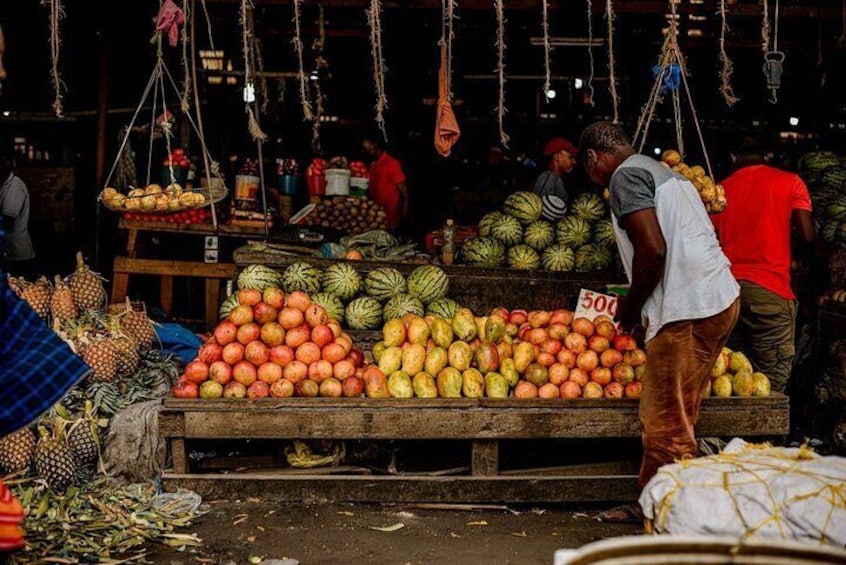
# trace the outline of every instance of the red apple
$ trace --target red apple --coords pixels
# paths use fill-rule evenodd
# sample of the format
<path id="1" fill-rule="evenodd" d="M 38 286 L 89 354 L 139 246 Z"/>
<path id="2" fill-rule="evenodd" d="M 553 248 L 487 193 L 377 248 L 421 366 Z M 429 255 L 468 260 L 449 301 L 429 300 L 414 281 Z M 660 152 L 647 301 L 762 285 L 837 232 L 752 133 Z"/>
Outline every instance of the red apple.
<path id="1" fill-rule="evenodd" d="M 631 351 L 637 349 L 637 345 L 636 341 L 633 336 L 625 334 L 617 334 L 613 339 L 613 348 L 617 350 L 622 352 Z"/>
<path id="2" fill-rule="evenodd" d="M 214 337 L 218 344 L 224 346 L 233 342 L 236 340 L 237 328 L 231 321 L 227 320 L 220 323 L 214 331 Z"/>
<path id="3" fill-rule="evenodd" d="M 582 369 L 577 367 L 570 370 L 569 373 L 568 380 L 577 383 L 580 387 L 584 387 L 590 380 L 588 372 Z"/>
<path id="4" fill-rule="evenodd" d="M 565 326 L 569 326 L 572 324 L 574 317 L 573 312 L 565 309 L 559 309 L 554 311 L 553 310 L 550 320 L 550 324 L 560 324 Z"/>
<path id="5" fill-rule="evenodd" d="M 594 370 L 599 364 L 599 359 L 597 353 L 591 350 L 587 350 L 579 354 L 577 357 L 576 363 L 578 367 L 588 372 Z"/>
<path id="6" fill-rule="evenodd" d="M 548 331 L 550 338 L 558 340 L 564 340 L 569 333 L 569 327 L 563 324 L 559 323 L 554 323 L 549 326 Z"/>
<path id="7" fill-rule="evenodd" d="M 232 380 L 232 367 L 227 363 L 223 361 L 215 361 L 209 368 L 209 375 L 210 379 L 225 386 Z"/>
<path id="8" fill-rule="evenodd" d="M 239 305 L 254 306 L 259 303 L 262 299 L 262 293 L 255 289 L 242 289 L 237 292 L 238 300 Z"/>
<path id="9" fill-rule="evenodd" d="M 258 380 L 262 381 L 270 385 L 282 379 L 283 375 L 283 368 L 276 364 L 271 362 L 266 362 L 258 367 L 257 374 Z"/>
<path id="10" fill-rule="evenodd" d="M 600 361 L 601 365 L 608 368 L 612 368 L 623 360 L 623 354 L 615 349 L 607 349 L 601 353 L 600 357 Z"/>
<path id="11" fill-rule="evenodd" d="M 269 387 L 266 382 L 258 381 L 254 381 L 247 389 L 247 394 L 248 398 L 253 399 L 258 399 L 267 398 L 269 395 Z"/>
<path id="12" fill-rule="evenodd" d="M 199 389 L 198 385 L 192 382 L 184 381 L 182 382 L 177 382 L 172 389 L 172 393 L 175 398 L 186 399 L 194 399 L 199 397 Z"/>
<path id="13" fill-rule="evenodd" d="M 624 355 L 624 362 L 636 368 L 646 363 L 646 353 L 640 349 L 636 349 L 631 351 L 627 351 Z"/>
<path id="14" fill-rule="evenodd" d="M 577 354 L 570 350 L 565 348 L 558 353 L 556 357 L 557 362 L 562 364 L 569 369 L 575 368 L 576 362 L 576 358 Z"/>
<path id="15" fill-rule="evenodd" d="M 573 332 L 583 335 L 587 338 L 593 335 L 595 330 L 593 323 L 586 318 L 578 318 L 573 321 L 572 328 Z"/>
<path id="16" fill-rule="evenodd" d="M 634 381 L 635 377 L 634 369 L 631 366 L 624 363 L 618 363 L 613 367 L 612 372 L 613 379 L 621 384 L 626 385 Z"/>
<path id="17" fill-rule="evenodd" d="M 260 336 L 261 341 L 265 343 L 269 347 L 275 347 L 283 344 L 285 337 L 285 331 L 282 326 L 275 322 L 271 322 L 263 325 L 261 329 Z"/>
<path id="18" fill-rule="evenodd" d="M 528 320 L 533 328 L 544 328 L 548 326 L 550 322 L 551 317 L 551 313 L 547 311 L 536 310 L 528 313 Z"/>
<path id="19" fill-rule="evenodd" d="M 269 354 L 270 361 L 274 362 L 284 368 L 292 361 L 295 359 L 295 353 L 293 349 L 285 345 L 280 345 L 271 348 Z"/>
<path id="20" fill-rule="evenodd" d="M 563 398 L 572 399 L 581 397 L 582 393 L 582 387 L 576 383 L 572 381 L 566 381 L 559 386 L 560 395 Z"/>
<path id="21" fill-rule="evenodd" d="M 550 354 L 554 356 L 558 354 L 562 349 L 562 342 L 557 339 L 549 339 L 540 344 L 540 348 L 541 352 Z"/>
<path id="22" fill-rule="evenodd" d="M 233 380 L 242 384 L 247 387 L 253 384 L 257 380 L 256 368 L 250 363 L 246 361 L 242 361 L 233 366 Z"/>
<path id="23" fill-rule="evenodd" d="M 560 386 L 564 382 L 568 380 L 570 370 L 565 365 L 558 363 L 556 363 L 549 367 L 549 381 L 555 385 Z"/>
<path id="24" fill-rule="evenodd" d="M 184 373 L 188 381 L 198 385 L 208 380 L 209 372 L 209 368 L 207 364 L 198 360 L 194 360 L 186 365 Z"/>
<path id="25" fill-rule="evenodd" d="M 262 297 L 262 301 L 279 311 L 284 307 L 285 295 L 281 289 L 274 287 L 269 287 L 265 289 Z"/>
<path id="26" fill-rule="evenodd" d="M 610 348 L 610 342 L 606 337 L 598 335 L 592 335 L 588 340 L 588 348 L 600 354 Z"/>
<path id="27" fill-rule="evenodd" d="M 214 339 L 210 340 L 200 348 L 198 355 L 198 359 L 209 365 L 221 359 L 222 353 L 222 348 Z"/>
<path id="28" fill-rule="evenodd" d="M 363 379 L 357 376 L 353 376 L 344 380 L 342 384 L 343 397 L 360 397 L 364 391 L 364 383 Z"/>
<path id="29" fill-rule="evenodd" d="M 626 398 L 640 398 L 642 391 L 642 383 L 638 381 L 634 381 L 636 382 L 631 382 L 625 385 L 624 394 Z"/>
<path id="30" fill-rule="evenodd" d="M 596 399 L 603 398 L 604 394 L 604 390 L 602 386 L 594 382 L 589 382 L 583 387 L 582 394 L 584 398 L 591 399 Z"/>
<path id="31" fill-rule="evenodd" d="M 623 397 L 624 391 L 624 387 L 620 383 L 614 382 L 606 386 L 605 389 L 604 394 L 606 398 L 618 399 Z"/>
<path id="32" fill-rule="evenodd" d="M 245 349 L 242 344 L 235 342 L 227 345 L 223 348 L 222 359 L 228 364 L 233 366 L 244 359 L 244 353 Z"/>
<path id="33" fill-rule="evenodd" d="M 278 314 L 278 310 L 275 308 L 263 302 L 261 302 L 254 306 L 254 318 L 257 323 L 261 325 L 276 321 Z"/>
<path id="34" fill-rule="evenodd" d="M 569 350 L 576 354 L 581 354 L 587 350 L 587 339 L 582 335 L 578 333 L 570 333 L 565 337 L 564 346 Z"/>
<path id="35" fill-rule="evenodd" d="M 518 309 L 511 311 L 507 319 L 508 322 L 519 326 L 524 323 L 528 321 L 528 315 L 526 311 Z"/>
<path id="36" fill-rule="evenodd" d="M 610 369 L 603 367 L 597 367 L 590 372 L 590 380 L 604 387 L 612 382 L 612 373 Z"/>
<path id="37" fill-rule="evenodd" d="M 260 339 L 261 335 L 261 330 L 260 326 L 251 322 L 244 325 L 240 326 L 237 332 L 237 338 L 238 342 L 245 346 L 252 342 Z"/>
<path id="38" fill-rule="evenodd" d="M 335 336 L 331 328 L 324 324 L 313 327 L 311 334 L 311 340 L 321 348 L 331 343 L 335 340 Z"/>
<path id="39" fill-rule="evenodd" d="M 238 382 L 233 381 L 224 386 L 224 397 L 230 399 L 241 399 L 246 398 L 247 391 L 246 387 L 242 384 Z"/>
<path id="40" fill-rule="evenodd" d="M 253 341 L 246 346 L 244 355 L 245 359 L 257 367 L 269 361 L 269 347 L 260 341 Z"/>
<path id="41" fill-rule="evenodd" d="M 614 339 L 617 333 L 615 325 L 613 323 L 605 321 L 598 322 L 594 321 L 595 325 L 595 334 L 604 337 L 610 341 Z"/>
<path id="42" fill-rule="evenodd" d="M 294 386 L 291 382 L 284 379 L 281 379 L 271 384 L 270 391 L 271 396 L 277 398 L 288 398 L 294 395 Z"/>

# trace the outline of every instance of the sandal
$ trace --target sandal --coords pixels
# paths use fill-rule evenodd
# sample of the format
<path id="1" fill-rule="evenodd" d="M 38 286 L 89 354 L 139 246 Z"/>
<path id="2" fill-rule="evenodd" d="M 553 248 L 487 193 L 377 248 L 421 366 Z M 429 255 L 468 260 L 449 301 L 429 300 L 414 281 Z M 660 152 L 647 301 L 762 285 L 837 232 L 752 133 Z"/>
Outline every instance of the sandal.
<path id="1" fill-rule="evenodd" d="M 595 519 L 601 522 L 609 523 L 642 524 L 644 519 L 643 513 L 639 504 L 626 504 L 601 512 L 595 516 Z"/>

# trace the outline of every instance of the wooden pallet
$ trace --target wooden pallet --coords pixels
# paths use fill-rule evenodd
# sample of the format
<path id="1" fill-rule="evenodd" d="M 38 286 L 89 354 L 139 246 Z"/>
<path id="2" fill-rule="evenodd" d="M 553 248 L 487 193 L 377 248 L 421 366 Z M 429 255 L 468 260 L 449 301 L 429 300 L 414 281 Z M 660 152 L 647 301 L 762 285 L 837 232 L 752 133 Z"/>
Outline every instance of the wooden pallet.
<path id="1" fill-rule="evenodd" d="M 540 473 L 524 475 L 502 472 L 499 463 L 500 441 L 528 439 L 596 439 L 640 437 L 637 400 L 545 400 L 437 399 L 429 400 L 305 399 L 226 400 L 204 401 L 167 399 L 159 418 L 160 434 L 169 444 L 174 467 L 162 477 L 167 488 L 187 487 L 209 496 L 262 494 L 277 498 L 301 500 L 315 498 L 378 502 L 394 501 L 445 502 L 577 502 L 633 499 L 637 493 L 633 474 L 598 474 L 588 466 L 585 475 Z M 193 474 L 186 450 L 186 441 L 228 439 L 429 440 L 466 440 L 471 442 L 471 475 L 459 476 L 388 476 L 275 474 L 265 471 L 231 474 Z M 766 398 L 746 399 L 705 398 L 696 432 L 701 436 L 774 436 L 789 433 L 789 400 L 783 395 Z"/>

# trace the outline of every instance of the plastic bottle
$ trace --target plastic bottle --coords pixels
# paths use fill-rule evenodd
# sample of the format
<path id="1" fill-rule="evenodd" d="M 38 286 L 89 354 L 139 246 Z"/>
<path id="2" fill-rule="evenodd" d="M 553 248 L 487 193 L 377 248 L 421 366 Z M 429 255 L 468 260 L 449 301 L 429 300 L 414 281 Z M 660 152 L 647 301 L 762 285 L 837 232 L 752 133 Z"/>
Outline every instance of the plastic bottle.
<path id="1" fill-rule="evenodd" d="M 454 261 L 455 249 L 455 229 L 453 219 L 448 219 L 443 230 L 444 244 L 442 250 L 442 263 L 445 265 L 452 265 Z"/>

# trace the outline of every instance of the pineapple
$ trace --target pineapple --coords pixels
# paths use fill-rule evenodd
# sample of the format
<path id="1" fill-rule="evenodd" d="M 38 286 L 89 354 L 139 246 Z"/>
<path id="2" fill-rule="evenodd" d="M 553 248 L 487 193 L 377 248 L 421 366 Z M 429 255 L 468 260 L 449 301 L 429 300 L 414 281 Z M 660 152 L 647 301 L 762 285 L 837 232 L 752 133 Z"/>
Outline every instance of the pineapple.
<path id="1" fill-rule="evenodd" d="M 9 286 L 16 295 L 20 298 L 24 287 L 27 284 L 25 280 L 21 278 L 17 278 L 7 274 L 7 280 Z"/>
<path id="2" fill-rule="evenodd" d="M 137 344 L 133 339 L 122 332 L 119 319 L 116 317 L 109 317 L 108 326 L 111 339 L 119 353 L 118 358 L 118 376 L 122 378 L 126 378 L 134 376 L 138 372 L 141 363 L 141 359 Z"/>
<path id="3" fill-rule="evenodd" d="M 36 439 L 34 434 L 28 427 L 1 438 L 0 439 L 0 472 L 9 474 L 28 470 L 31 465 L 36 444 Z"/>
<path id="4" fill-rule="evenodd" d="M 25 285 L 21 293 L 21 297 L 42 319 L 46 320 L 49 318 L 52 292 L 52 288 L 46 277 L 41 277 L 36 283 Z"/>
<path id="5" fill-rule="evenodd" d="M 83 346 L 81 350 L 81 357 L 92 370 L 90 378 L 91 382 L 112 382 L 117 378 L 118 368 L 119 350 L 111 339 L 103 338 L 99 338 Z"/>
<path id="6" fill-rule="evenodd" d="M 46 430 L 40 429 L 41 438 L 35 448 L 34 461 L 36 472 L 51 488 L 57 491 L 63 491 L 73 483 L 77 470 L 73 455 L 71 451 L 63 439 L 61 432 L 50 435 Z"/>
<path id="7" fill-rule="evenodd" d="M 72 454 L 76 466 L 80 469 L 90 468 L 97 460 L 99 456 L 99 443 L 98 436 L 96 432 L 96 425 L 84 417 L 72 425 L 67 436 L 67 442 Z"/>
<path id="8" fill-rule="evenodd" d="M 137 344 L 139 351 L 144 351 L 152 348 L 157 339 L 153 324 L 145 312 L 141 311 L 134 311 L 130 301 L 127 299 L 126 307 L 120 319 L 120 326 L 123 333 L 132 339 Z"/>
<path id="9" fill-rule="evenodd" d="M 77 256 L 77 271 L 68 277 L 68 283 L 73 296 L 73 300 L 77 307 L 82 311 L 95 309 L 103 309 L 105 305 L 107 297 L 102 278 L 85 264 L 82 253 L 78 251 Z"/>
<path id="10" fill-rule="evenodd" d="M 56 276 L 54 290 L 51 298 L 50 307 L 53 319 L 61 324 L 65 324 L 75 319 L 78 315 L 78 311 L 73 298 L 73 294 L 68 286 L 62 280 L 59 276 Z"/>

